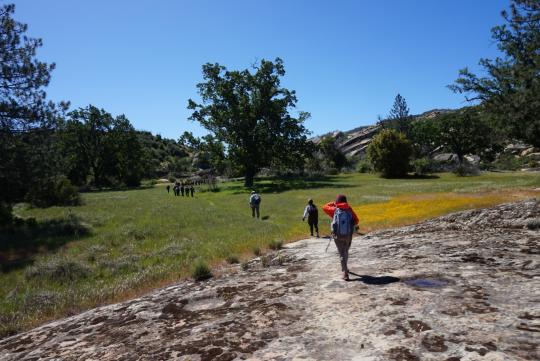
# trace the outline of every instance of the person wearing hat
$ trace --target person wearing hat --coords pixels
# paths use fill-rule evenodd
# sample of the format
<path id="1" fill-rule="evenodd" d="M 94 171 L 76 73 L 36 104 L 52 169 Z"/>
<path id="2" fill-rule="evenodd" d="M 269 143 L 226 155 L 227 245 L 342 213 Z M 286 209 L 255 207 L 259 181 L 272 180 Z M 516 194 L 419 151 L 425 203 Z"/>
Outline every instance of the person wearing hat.
<path id="1" fill-rule="evenodd" d="M 302 221 L 306 221 L 305 220 L 307 216 L 311 236 L 313 236 L 313 233 L 314 227 L 316 232 L 316 237 L 319 238 L 318 223 L 318 212 L 317 207 L 313 204 L 313 200 L 309 199 L 303 215 Z"/>
<path id="2" fill-rule="evenodd" d="M 254 218 L 255 216 L 260 219 L 259 206 L 261 202 L 261 198 L 259 194 L 255 191 L 253 190 L 251 193 L 249 200 L 249 204 L 251 208 L 252 212 L 252 217 Z"/>
<path id="3" fill-rule="evenodd" d="M 355 227 L 357 227 L 359 220 L 353 209 L 348 205 L 346 196 L 341 194 L 336 197 L 335 202 L 329 202 L 323 206 L 323 211 L 332 218 L 331 232 L 340 256 L 342 275 L 342 279 L 349 281 L 349 271 L 347 265 L 349 248 L 350 248 Z"/>

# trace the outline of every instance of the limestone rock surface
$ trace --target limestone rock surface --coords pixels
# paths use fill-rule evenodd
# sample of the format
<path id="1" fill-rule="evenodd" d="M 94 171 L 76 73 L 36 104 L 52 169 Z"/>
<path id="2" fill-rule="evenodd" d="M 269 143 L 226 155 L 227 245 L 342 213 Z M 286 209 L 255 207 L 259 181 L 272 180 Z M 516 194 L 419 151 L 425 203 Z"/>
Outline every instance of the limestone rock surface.
<path id="1" fill-rule="evenodd" d="M 56 321 L 0 341 L 0 360 L 258 360 L 538 360 L 540 335 L 540 230 L 540 201 L 531 200 L 487 209 L 456 213 L 411 226 L 373 233 L 353 240 L 349 264 L 352 275 L 350 283 L 340 280 L 339 261 L 333 243 L 325 252 L 329 239 L 307 239 L 287 245 L 285 249 L 251 261 L 247 270 L 235 268 L 221 276 L 202 283 L 186 281 L 127 302 L 94 309 L 72 317 Z"/>

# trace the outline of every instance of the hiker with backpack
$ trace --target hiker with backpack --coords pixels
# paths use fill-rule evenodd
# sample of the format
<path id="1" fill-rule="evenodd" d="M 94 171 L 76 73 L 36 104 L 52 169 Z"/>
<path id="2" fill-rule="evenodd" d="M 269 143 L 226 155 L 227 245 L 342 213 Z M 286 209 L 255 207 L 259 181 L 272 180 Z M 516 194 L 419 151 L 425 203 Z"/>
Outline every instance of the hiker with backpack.
<path id="1" fill-rule="evenodd" d="M 311 236 L 313 237 L 313 233 L 314 227 L 316 232 L 316 237 L 319 238 L 318 223 L 318 212 L 317 207 L 313 204 L 313 200 L 309 199 L 303 215 L 302 221 L 306 221 L 305 220 L 307 216 Z"/>
<path id="2" fill-rule="evenodd" d="M 329 202 L 323 206 L 323 211 L 329 215 L 332 219 L 331 228 L 332 237 L 334 240 L 340 256 L 341 267 L 342 271 L 342 279 L 348 281 L 349 279 L 349 271 L 347 265 L 349 249 L 351 245 L 353 233 L 359 222 L 359 220 L 353 209 L 348 205 L 346 197 L 347 196 L 339 194 L 337 197 L 335 202 Z"/>
<path id="3" fill-rule="evenodd" d="M 256 218 L 260 218 L 259 207 L 259 206 L 261 202 L 261 198 L 259 194 L 255 191 L 252 191 L 249 200 L 249 204 L 251 208 L 252 212 L 252 217 L 254 218 L 256 214 Z"/>

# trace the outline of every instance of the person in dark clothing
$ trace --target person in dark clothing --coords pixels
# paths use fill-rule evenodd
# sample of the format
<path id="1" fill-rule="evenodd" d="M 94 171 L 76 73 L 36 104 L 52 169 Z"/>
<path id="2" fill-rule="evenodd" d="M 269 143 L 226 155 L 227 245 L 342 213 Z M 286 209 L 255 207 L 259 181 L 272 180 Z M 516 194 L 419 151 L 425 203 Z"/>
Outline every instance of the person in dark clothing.
<path id="1" fill-rule="evenodd" d="M 192 184 L 190 187 L 191 198 L 192 197 L 194 197 L 194 188 Z"/>
<path id="2" fill-rule="evenodd" d="M 182 183 L 180 186 L 180 192 L 183 197 L 184 195 L 184 186 Z"/>
<path id="3" fill-rule="evenodd" d="M 168 195 L 170 192 L 170 185 L 168 185 L 166 187 Z"/>
<path id="4" fill-rule="evenodd" d="M 256 191 L 252 191 L 250 196 L 249 203 L 250 207 L 252 211 L 252 217 L 255 218 L 255 215 L 259 220 L 260 214 L 259 209 L 261 201 L 261 197 L 260 196 Z"/>
<path id="5" fill-rule="evenodd" d="M 318 222 L 318 211 L 317 207 L 313 204 L 313 200 L 309 199 L 303 215 L 302 221 L 305 221 L 306 217 L 307 217 L 309 227 L 311 236 L 313 236 L 313 230 L 315 229 L 317 239 L 318 237 L 319 239 Z"/>

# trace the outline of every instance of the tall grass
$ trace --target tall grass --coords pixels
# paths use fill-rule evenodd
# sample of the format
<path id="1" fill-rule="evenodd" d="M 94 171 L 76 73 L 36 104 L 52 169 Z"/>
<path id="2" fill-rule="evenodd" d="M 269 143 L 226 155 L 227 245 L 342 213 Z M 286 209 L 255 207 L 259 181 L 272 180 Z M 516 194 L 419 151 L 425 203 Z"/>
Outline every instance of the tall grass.
<path id="1" fill-rule="evenodd" d="M 145 189 L 83 194 L 84 205 L 79 207 L 54 207 L 43 209 L 17 208 L 18 216 L 35 218 L 38 224 L 50 224 L 61 220 L 78 219 L 92 232 L 82 235 L 73 233 L 62 236 L 59 243 L 54 232 L 46 233 L 40 241 L 52 247 L 41 247 L 27 239 L 20 242 L 32 245 L 31 254 L 24 254 L 27 261 L 0 274 L 0 336 L 16 332 L 44 321 L 98 305 L 127 298 L 191 275 L 197 262 L 204 262 L 212 267 L 235 254 L 242 263 L 255 249 L 262 253 L 268 247 L 279 248 L 275 240 L 294 240 L 307 236 L 309 229 L 301 219 L 308 198 L 312 198 L 319 207 L 319 225 L 322 235 L 328 232 L 330 219 L 321 211 L 320 205 L 333 200 L 338 193 L 344 193 L 359 215 L 363 229 L 374 229 L 416 221 L 451 211 L 494 204 L 528 195 L 514 189 L 540 187 L 540 177 L 534 174 L 508 173 L 490 173 L 475 177 L 462 178 L 446 173 L 438 179 L 424 179 L 386 180 L 370 174 L 350 174 L 314 180 L 262 180 L 256 184 L 262 196 L 261 215 L 264 220 L 253 219 L 248 205 L 249 191 L 240 182 L 222 183 L 219 192 L 195 193 L 195 198 L 175 197 L 162 186 Z M 0 248 L 0 260 L 20 256 L 23 251 L 17 248 Z"/>

